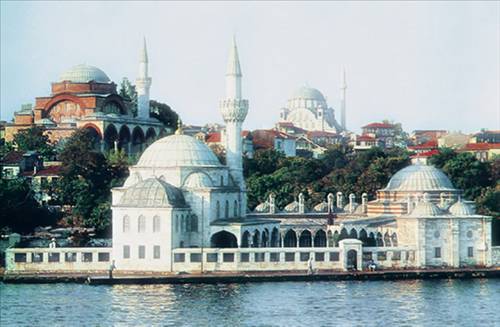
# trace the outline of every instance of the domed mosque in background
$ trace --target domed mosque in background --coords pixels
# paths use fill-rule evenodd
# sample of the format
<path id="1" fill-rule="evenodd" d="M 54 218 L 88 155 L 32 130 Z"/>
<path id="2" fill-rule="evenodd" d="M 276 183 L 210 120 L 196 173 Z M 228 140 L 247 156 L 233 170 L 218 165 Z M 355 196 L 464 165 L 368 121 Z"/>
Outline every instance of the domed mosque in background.
<path id="1" fill-rule="evenodd" d="M 136 89 L 138 93 L 138 101 L 137 116 L 133 115 L 131 101 L 118 94 L 117 87 L 103 70 L 93 66 L 85 64 L 76 65 L 65 71 L 60 75 L 58 81 L 51 84 L 52 92 L 50 96 L 36 98 L 35 107 L 28 105 L 14 114 L 14 122 L 5 126 L 6 141 L 11 141 L 16 133 L 21 130 L 36 126 L 44 129 L 52 142 L 57 142 L 68 137 L 75 131 L 80 128 L 86 129 L 94 139 L 96 148 L 104 152 L 114 149 L 121 149 L 130 155 L 139 153 L 161 135 L 168 133 L 161 122 L 149 116 L 149 90 L 152 83 L 148 73 L 148 59 L 145 41 L 140 53 L 139 66 L 139 76 L 136 82 Z"/>

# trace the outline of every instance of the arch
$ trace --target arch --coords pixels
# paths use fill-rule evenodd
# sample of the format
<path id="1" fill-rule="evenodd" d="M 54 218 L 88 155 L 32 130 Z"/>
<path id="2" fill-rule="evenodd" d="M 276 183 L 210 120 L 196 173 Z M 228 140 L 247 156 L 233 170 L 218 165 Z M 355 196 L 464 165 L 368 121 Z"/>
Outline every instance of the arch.
<path id="1" fill-rule="evenodd" d="M 339 240 L 340 241 L 349 237 L 347 230 L 344 228 L 343 227 L 340 233 Z"/>
<path id="2" fill-rule="evenodd" d="M 391 236 L 392 246 L 397 247 L 398 245 L 398 241 L 396 232 L 393 232 Z"/>
<path id="3" fill-rule="evenodd" d="M 179 228 L 180 220 L 178 215 L 176 215 L 175 218 L 175 232 L 179 232 Z"/>
<path id="4" fill-rule="evenodd" d="M 391 238 L 388 232 L 387 231 L 384 235 L 384 246 L 389 247 L 391 246 Z"/>
<path id="5" fill-rule="evenodd" d="M 243 234 L 241 243 L 241 247 L 244 248 L 248 248 L 250 245 L 250 239 L 251 237 L 250 232 L 246 231 Z"/>
<path id="6" fill-rule="evenodd" d="M 86 109 L 87 107 L 84 102 L 80 97 L 74 95 L 68 94 L 59 94 L 51 99 L 50 101 L 46 103 L 43 109 L 43 111 L 47 114 L 43 115 L 46 117 L 49 115 L 49 111 L 53 109 L 54 106 L 61 102 L 65 101 L 69 101 L 75 103 L 79 105 L 81 109 Z"/>
<path id="7" fill-rule="evenodd" d="M 262 233 L 262 237 L 261 242 L 262 247 L 268 247 L 269 245 L 269 232 L 267 228 L 266 227 Z"/>
<path id="8" fill-rule="evenodd" d="M 331 230 L 328 230 L 327 235 L 327 246 L 332 247 L 334 246 L 334 243 L 333 234 Z"/>
<path id="9" fill-rule="evenodd" d="M 221 231 L 212 235 L 210 239 L 212 248 L 237 248 L 237 239 L 235 235 L 229 232 L 225 231 Z"/>
<path id="10" fill-rule="evenodd" d="M 225 202 L 225 210 L 224 215 L 225 219 L 228 219 L 229 217 L 229 202 L 227 199 Z"/>
<path id="11" fill-rule="evenodd" d="M 252 247 L 260 247 L 260 232 L 257 230 L 255 230 L 254 233 L 252 240 Z"/>
<path id="12" fill-rule="evenodd" d="M 102 134 L 100 130 L 96 125 L 91 123 L 87 123 L 86 125 L 82 127 L 87 133 L 90 137 L 91 137 L 94 150 L 100 151 L 100 148 L 102 138 Z"/>
<path id="13" fill-rule="evenodd" d="M 238 217 L 238 201 L 236 200 L 234 200 L 233 215 L 234 217 Z"/>
<path id="14" fill-rule="evenodd" d="M 272 230 L 271 234 L 271 238 L 270 245 L 272 247 L 279 247 L 280 245 L 280 240 L 279 231 L 275 226 Z"/>
<path id="15" fill-rule="evenodd" d="M 295 231 L 291 229 L 287 231 L 284 238 L 284 246 L 287 247 L 296 247 L 297 245 L 297 236 Z"/>
<path id="16" fill-rule="evenodd" d="M 368 246 L 376 246 L 376 240 L 373 232 L 370 232 L 368 238 Z"/>
<path id="17" fill-rule="evenodd" d="M 381 247 L 384 246 L 383 241 L 382 235 L 379 231 L 376 236 L 376 245 L 377 247 Z"/>
<path id="18" fill-rule="evenodd" d="M 139 126 L 136 126 L 132 131 L 132 137 L 131 142 L 132 140 L 132 153 L 140 153 L 143 149 L 143 145 L 145 142 L 145 138 L 144 134 L 142 130 Z"/>
<path id="19" fill-rule="evenodd" d="M 363 246 L 368 246 L 368 237 L 367 233 L 365 229 L 361 229 L 360 233 L 359 234 L 359 241 L 360 239 L 363 243 Z"/>
<path id="20" fill-rule="evenodd" d="M 347 252 L 347 268 L 350 269 L 357 270 L 357 251 L 353 249 L 352 249 Z"/>
<path id="21" fill-rule="evenodd" d="M 131 138 L 131 134 L 129 129 L 127 125 L 122 125 L 119 132 L 118 147 L 119 149 L 123 150 L 127 153 L 131 152 L 129 146 Z"/>
<path id="22" fill-rule="evenodd" d="M 220 219 L 220 202 L 218 201 L 216 201 L 216 219 Z"/>
<path id="23" fill-rule="evenodd" d="M 138 232 L 141 233 L 145 232 L 146 230 L 146 217 L 142 215 L 138 217 Z"/>
<path id="24" fill-rule="evenodd" d="M 147 145 L 149 145 L 155 141 L 157 134 L 153 127 L 151 127 L 147 129 L 145 139 Z"/>
<path id="25" fill-rule="evenodd" d="M 299 243 L 299 247 L 311 247 L 312 245 L 312 235 L 310 231 L 309 230 L 305 230 L 300 234 Z"/>
<path id="26" fill-rule="evenodd" d="M 153 232 L 160 232 L 161 224 L 160 226 L 161 221 L 160 223 L 160 217 L 156 215 L 153 218 Z"/>
<path id="27" fill-rule="evenodd" d="M 114 149 L 114 142 L 119 140 L 118 139 L 118 132 L 116 128 L 113 124 L 111 124 L 106 127 L 104 134 L 105 150 L 110 151 L 108 150 Z"/>
<path id="28" fill-rule="evenodd" d="M 315 235 L 314 238 L 314 247 L 326 247 L 327 245 L 327 240 L 325 231 L 321 230 L 318 230 Z"/>
<path id="29" fill-rule="evenodd" d="M 123 222 L 122 231 L 124 233 L 126 233 L 130 231 L 130 217 L 127 215 L 126 214 L 123 218 Z"/>
<path id="30" fill-rule="evenodd" d="M 358 237 L 357 231 L 353 228 L 352 228 L 349 235 L 349 238 L 357 239 Z"/>
<path id="31" fill-rule="evenodd" d="M 102 112 L 107 113 L 114 113 L 118 114 L 125 115 L 128 113 L 125 105 L 123 102 L 121 97 L 115 94 L 111 94 L 111 95 L 107 97 L 105 102 L 104 103 L 101 107 L 102 108 Z M 112 106 L 119 108 L 119 112 L 114 112 L 108 109 L 111 105 Z"/>
<path id="32" fill-rule="evenodd" d="M 337 231 L 336 230 L 333 234 L 333 241 L 334 241 L 333 245 L 334 247 L 338 247 L 339 246 L 340 236 L 339 232 Z"/>

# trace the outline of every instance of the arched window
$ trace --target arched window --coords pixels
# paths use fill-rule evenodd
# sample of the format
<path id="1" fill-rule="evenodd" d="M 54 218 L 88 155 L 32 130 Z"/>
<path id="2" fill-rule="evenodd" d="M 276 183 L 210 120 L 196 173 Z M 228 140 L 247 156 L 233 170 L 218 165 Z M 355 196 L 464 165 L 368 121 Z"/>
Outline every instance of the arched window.
<path id="1" fill-rule="evenodd" d="M 180 226 L 181 232 L 185 232 L 186 231 L 185 227 L 186 227 L 185 223 L 185 219 L 184 215 L 181 215 L 181 221 Z"/>
<path id="2" fill-rule="evenodd" d="M 322 230 L 318 230 L 315 235 L 314 238 L 314 247 L 326 247 L 327 245 L 327 240 L 326 233 Z"/>
<path id="3" fill-rule="evenodd" d="M 223 186 L 224 184 L 224 177 L 222 176 L 220 176 L 220 186 Z"/>
<path id="4" fill-rule="evenodd" d="M 126 216 L 123 217 L 123 232 L 126 233 L 130 231 L 130 217 L 126 215 Z"/>
<path id="5" fill-rule="evenodd" d="M 391 235 L 392 245 L 396 247 L 397 246 L 398 246 L 397 234 L 395 232 Z"/>
<path id="6" fill-rule="evenodd" d="M 250 244 L 250 240 L 251 236 L 249 232 L 247 231 L 246 230 L 243 234 L 241 243 L 241 247 L 244 248 L 248 248 Z"/>
<path id="7" fill-rule="evenodd" d="M 198 230 L 198 217 L 196 215 L 192 215 L 191 218 L 191 231 L 193 232 L 197 232 Z"/>
<path id="8" fill-rule="evenodd" d="M 387 231 L 384 235 L 384 246 L 386 247 L 390 247 L 391 245 L 391 239 Z"/>
<path id="9" fill-rule="evenodd" d="M 145 232 L 146 230 L 146 219 L 145 217 L 141 215 L 138 219 L 138 232 L 141 233 Z"/>
<path id="10" fill-rule="evenodd" d="M 234 217 L 238 217 L 238 201 L 236 200 L 234 200 L 234 209 L 233 207 L 234 213 Z"/>
<path id="11" fill-rule="evenodd" d="M 158 216 L 154 216 L 153 221 L 153 232 L 160 232 L 160 217 Z"/>
<path id="12" fill-rule="evenodd" d="M 220 203 L 218 200 L 216 203 L 216 218 L 219 219 L 220 219 Z"/>
<path id="13" fill-rule="evenodd" d="M 284 247 L 296 247 L 297 245 L 297 238 L 296 234 L 294 230 L 288 230 L 285 235 L 284 240 Z"/>
<path id="14" fill-rule="evenodd" d="M 227 199 L 225 202 L 225 219 L 228 219 L 229 217 L 229 202 Z"/>
<path id="15" fill-rule="evenodd" d="M 174 221 L 175 225 L 175 231 L 178 232 L 179 232 L 179 217 L 177 214 L 175 217 L 175 223 Z"/>
<path id="16" fill-rule="evenodd" d="M 311 247 L 312 243 L 312 235 L 310 231 L 306 230 L 305 230 L 300 234 L 299 243 L 299 247 Z"/>

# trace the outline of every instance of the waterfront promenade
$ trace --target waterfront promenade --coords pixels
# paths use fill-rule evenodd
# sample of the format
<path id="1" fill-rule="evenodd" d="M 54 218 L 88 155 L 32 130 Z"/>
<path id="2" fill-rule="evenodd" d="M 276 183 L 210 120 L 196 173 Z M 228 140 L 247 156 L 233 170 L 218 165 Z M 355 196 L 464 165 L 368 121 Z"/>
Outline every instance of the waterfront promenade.
<path id="1" fill-rule="evenodd" d="M 379 280 L 440 279 L 500 278 L 500 267 L 492 268 L 431 269 L 386 270 L 370 271 L 346 271 L 323 270 L 310 274 L 303 270 L 292 271 L 254 272 L 239 273 L 229 272 L 224 272 L 164 274 L 156 272 L 149 273 L 145 272 L 115 272 L 111 280 L 106 271 L 84 273 L 82 272 L 68 273 L 59 272 L 55 273 L 48 272 L 34 273 L 8 273 L 3 275 L 3 283 L 87 283 L 92 285 L 109 284 L 177 284 L 192 283 L 196 284 L 262 282 L 297 281 L 337 281 L 356 280 L 360 281 Z"/>

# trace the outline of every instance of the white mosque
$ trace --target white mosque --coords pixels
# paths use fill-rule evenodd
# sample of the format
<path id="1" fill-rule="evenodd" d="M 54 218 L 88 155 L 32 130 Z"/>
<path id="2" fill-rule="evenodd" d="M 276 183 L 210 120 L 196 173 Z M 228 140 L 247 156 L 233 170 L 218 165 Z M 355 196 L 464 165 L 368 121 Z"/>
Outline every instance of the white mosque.
<path id="1" fill-rule="evenodd" d="M 123 186 L 112 189 L 112 219 L 113 231 L 112 248 L 16 248 L 7 250 L 7 271 L 13 273 L 27 271 L 96 271 L 107 270 L 112 260 L 119 272 L 142 272 L 265 271 L 278 271 L 307 269 L 308 262 L 312 259 L 316 268 L 334 270 L 365 269 L 368 263 L 374 263 L 381 268 L 488 266 L 500 265 L 500 248 L 491 244 L 491 217 L 476 214 L 473 204 L 461 198 L 461 191 L 455 188 L 444 173 L 432 166 L 413 164 L 396 173 L 385 188 L 378 191 L 376 200 L 368 202 L 366 194 L 361 195 L 361 203 L 357 203 L 355 194 L 344 195 L 340 192 L 328 195 L 325 201 L 310 208 L 305 207 L 303 194 L 298 194 L 298 199 L 283 208 L 276 207 L 273 194 L 253 212 L 248 212 L 246 201 L 246 188 L 242 172 L 242 147 L 240 135 L 242 126 L 248 112 L 248 101 L 242 98 L 242 75 L 236 44 L 233 40 L 226 76 L 226 97 L 219 104 L 226 126 L 227 165 L 222 165 L 208 146 L 178 129 L 175 134 L 159 139 L 146 149 L 135 166 L 130 168 L 130 174 Z M 320 92 L 303 89 L 300 96 L 314 98 L 312 106 L 327 106 Z"/>

